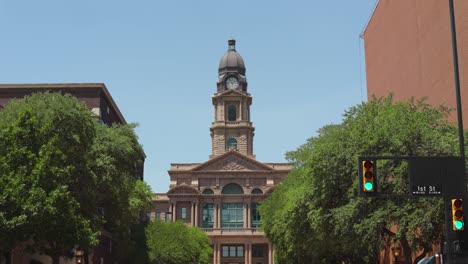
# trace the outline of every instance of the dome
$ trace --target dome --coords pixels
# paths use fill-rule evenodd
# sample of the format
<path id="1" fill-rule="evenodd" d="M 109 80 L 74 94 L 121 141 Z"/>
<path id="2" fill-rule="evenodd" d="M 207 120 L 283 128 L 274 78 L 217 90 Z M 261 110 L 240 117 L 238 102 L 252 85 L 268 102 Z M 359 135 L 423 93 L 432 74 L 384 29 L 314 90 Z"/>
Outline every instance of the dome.
<path id="1" fill-rule="evenodd" d="M 229 48 L 227 52 L 223 55 L 220 61 L 219 68 L 219 74 L 222 74 L 228 72 L 236 72 L 240 74 L 245 75 L 245 65 L 243 59 L 240 54 L 236 52 L 235 45 L 235 40 L 233 39 L 228 40 Z"/>

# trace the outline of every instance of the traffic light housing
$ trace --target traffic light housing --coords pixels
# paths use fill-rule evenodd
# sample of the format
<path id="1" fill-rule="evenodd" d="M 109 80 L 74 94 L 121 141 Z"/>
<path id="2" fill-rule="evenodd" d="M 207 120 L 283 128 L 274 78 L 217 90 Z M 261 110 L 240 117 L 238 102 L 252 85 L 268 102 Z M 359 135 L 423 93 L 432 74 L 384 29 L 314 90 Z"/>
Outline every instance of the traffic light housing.
<path id="1" fill-rule="evenodd" d="M 464 230 L 464 219 L 463 204 L 463 200 L 461 199 L 451 199 L 452 211 L 452 227 L 454 231 L 460 231 Z"/>
<path id="2" fill-rule="evenodd" d="M 371 193 L 375 192 L 376 186 L 374 170 L 375 172 L 375 162 L 371 160 L 363 160 L 362 163 L 362 185 L 363 191 L 367 193 Z"/>

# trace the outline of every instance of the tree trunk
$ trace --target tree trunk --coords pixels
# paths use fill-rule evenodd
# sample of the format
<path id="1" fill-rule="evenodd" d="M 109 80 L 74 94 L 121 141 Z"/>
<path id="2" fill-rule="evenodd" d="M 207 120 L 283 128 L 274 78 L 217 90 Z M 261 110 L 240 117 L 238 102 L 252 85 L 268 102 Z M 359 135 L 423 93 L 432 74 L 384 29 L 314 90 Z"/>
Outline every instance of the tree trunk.
<path id="1" fill-rule="evenodd" d="M 7 264 L 11 264 L 11 251 L 4 251 L 3 254 L 5 258 L 5 263 Z"/>
<path id="2" fill-rule="evenodd" d="M 412 262 L 412 260 L 411 249 L 407 240 L 405 239 L 400 239 L 400 241 L 402 245 L 403 249 L 403 253 L 405 257 L 405 264 L 411 264 Z"/>
<path id="3" fill-rule="evenodd" d="M 52 264 L 59 264 L 60 260 L 60 256 L 58 255 L 54 255 L 56 256 L 52 256 Z"/>

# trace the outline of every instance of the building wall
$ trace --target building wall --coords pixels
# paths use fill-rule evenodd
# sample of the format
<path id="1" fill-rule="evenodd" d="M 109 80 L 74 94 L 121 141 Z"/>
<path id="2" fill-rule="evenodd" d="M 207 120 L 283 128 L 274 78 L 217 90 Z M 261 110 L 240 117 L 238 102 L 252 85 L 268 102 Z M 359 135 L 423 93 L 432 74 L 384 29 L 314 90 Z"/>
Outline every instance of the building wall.
<path id="1" fill-rule="evenodd" d="M 444 104 L 451 107 L 456 108 L 449 10 L 448 1 L 432 0 L 380 0 L 363 34 L 365 48 L 368 101 L 374 95 L 378 97 L 385 96 L 393 92 L 395 100 L 405 100 L 413 96 L 417 98 L 428 97 L 428 102 L 434 105 Z M 467 103 L 468 89 L 468 1 L 460 0 L 454 0 L 457 32 L 462 101 Z M 463 103 L 464 124 L 467 128 L 468 120 L 468 105 Z M 456 110 L 450 117 L 450 121 L 456 121 Z"/>

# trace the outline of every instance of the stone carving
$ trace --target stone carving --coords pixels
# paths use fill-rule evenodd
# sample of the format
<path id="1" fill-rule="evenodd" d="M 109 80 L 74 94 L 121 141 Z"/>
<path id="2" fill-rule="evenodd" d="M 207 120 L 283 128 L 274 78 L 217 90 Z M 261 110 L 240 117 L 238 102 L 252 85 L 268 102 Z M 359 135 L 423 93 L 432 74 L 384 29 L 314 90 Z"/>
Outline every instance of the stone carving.
<path id="1" fill-rule="evenodd" d="M 245 142 L 247 138 L 246 135 L 241 135 L 238 139 L 239 141 L 244 142 Z"/>
<path id="2" fill-rule="evenodd" d="M 246 164 L 241 164 L 241 162 L 239 160 L 235 159 L 229 159 L 222 163 L 221 169 L 226 170 L 243 170 L 247 169 L 245 165 Z"/>

